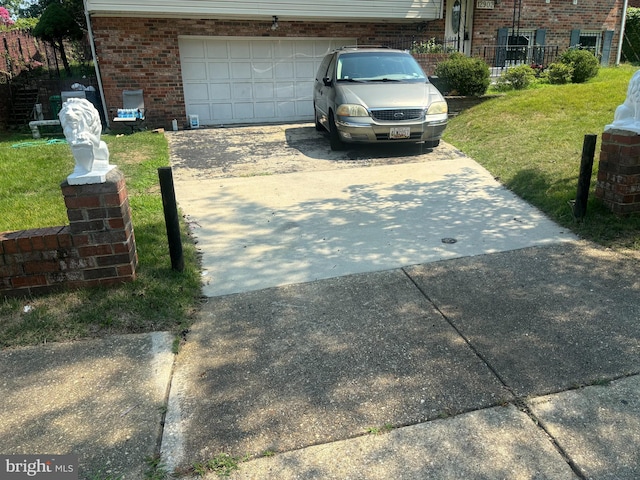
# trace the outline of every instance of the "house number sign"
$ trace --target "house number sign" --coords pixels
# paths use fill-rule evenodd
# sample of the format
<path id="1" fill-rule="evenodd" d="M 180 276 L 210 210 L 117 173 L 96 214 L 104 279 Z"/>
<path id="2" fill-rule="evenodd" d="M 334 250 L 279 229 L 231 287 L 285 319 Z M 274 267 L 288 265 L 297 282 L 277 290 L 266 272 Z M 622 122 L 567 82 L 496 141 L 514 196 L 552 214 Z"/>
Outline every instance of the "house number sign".
<path id="1" fill-rule="evenodd" d="M 477 9 L 494 9 L 494 0 L 477 0 Z"/>

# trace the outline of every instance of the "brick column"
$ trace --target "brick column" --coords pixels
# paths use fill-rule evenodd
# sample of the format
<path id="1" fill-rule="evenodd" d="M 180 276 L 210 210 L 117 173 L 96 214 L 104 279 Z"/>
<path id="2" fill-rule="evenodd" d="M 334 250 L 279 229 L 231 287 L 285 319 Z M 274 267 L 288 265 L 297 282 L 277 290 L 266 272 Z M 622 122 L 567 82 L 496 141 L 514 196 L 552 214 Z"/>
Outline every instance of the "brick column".
<path id="1" fill-rule="evenodd" d="M 99 285 L 120 283 L 134 279 L 137 262 L 137 255 L 130 209 L 124 176 L 116 167 L 107 174 L 105 183 L 80 185 L 69 185 L 66 180 L 61 186 L 70 223 L 69 228 L 73 244 L 77 249 L 80 263 L 84 264 L 83 278 L 73 282 L 69 282 L 69 286 Z"/>
<path id="2" fill-rule="evenodd" d="M 601 199 L 608 208 L 615 214 L 622 215 L 640 211 L 640 135 L 634 132 L 623 130 L 613 129 L 603 132 L 596 189 L 596 197 Z"/>

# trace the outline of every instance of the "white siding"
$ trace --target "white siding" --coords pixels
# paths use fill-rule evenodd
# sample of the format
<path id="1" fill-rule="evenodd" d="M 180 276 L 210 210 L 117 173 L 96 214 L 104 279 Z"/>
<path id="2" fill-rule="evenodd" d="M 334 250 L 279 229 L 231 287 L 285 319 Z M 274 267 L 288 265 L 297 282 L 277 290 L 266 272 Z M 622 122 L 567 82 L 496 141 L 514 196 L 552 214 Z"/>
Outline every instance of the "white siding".
<path id="1" fill-rule="evenodd" d="M 285 20 L 347 20 L 351 21 L 362 20 L 426 20 L 442 18 L 443 12 L 443 0 L 347 0 L 326 0 L 322 2 L 310 0 L 218 0 L 214 1 L 202 0 L 145 0 L 134 2 L 127 0 L 86 0 L 88 11 L 92 14 L 140 16 L 159 16 L 229 18 L 270 18 L 275 15 Z"/>

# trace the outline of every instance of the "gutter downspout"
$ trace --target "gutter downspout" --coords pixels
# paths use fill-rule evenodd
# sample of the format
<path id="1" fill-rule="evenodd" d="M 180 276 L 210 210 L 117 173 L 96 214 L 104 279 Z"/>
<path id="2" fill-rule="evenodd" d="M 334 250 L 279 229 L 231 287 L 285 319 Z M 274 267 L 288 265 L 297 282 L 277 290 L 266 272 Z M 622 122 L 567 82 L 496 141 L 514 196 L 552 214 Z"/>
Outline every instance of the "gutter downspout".
<path id="1" fill-rule="evenodd" d="M 90 17 L 88 11 L 87 0 L 83 0 L 84 12 L 85 14 L 89 37 L 91 50 L 94 62 L 94 68 L 96 75 L 99 90 L 102 104 L 103 113 L 105 120 L 107 128 L 110 128 L 109 117 L 106 110 L 106 103 L 103 86 L 98 63 L 98 59 L 96 53 L 94 40 Z"/>
<path id="2" fill-rule="evenodd" d="M 619 66 L 620 63 L 622 50 L 625 31 L 626 21 L 626 15 L 628 7 L 628 0 L 624 0 L 622 16 L 620 29 L 620 33 L 618 49 L 616 57 L 616 66 Z"/>

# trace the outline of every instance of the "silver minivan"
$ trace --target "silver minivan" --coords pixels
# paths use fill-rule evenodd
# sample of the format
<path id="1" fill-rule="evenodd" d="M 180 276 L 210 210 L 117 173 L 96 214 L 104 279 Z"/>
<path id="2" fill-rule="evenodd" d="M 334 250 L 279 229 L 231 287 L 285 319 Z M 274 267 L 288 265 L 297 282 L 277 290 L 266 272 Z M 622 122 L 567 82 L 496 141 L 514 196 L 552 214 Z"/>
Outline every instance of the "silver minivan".
<path id="1" fill-rule="evenodd" d="M 448 116 L 447 103 L 435 86 L 431 84 L 414 57 L 406 51 L 375 47 L 344 47 L 326 55 L 316 75 L 313 96 L 316 129 L 320 131 L 328 130 L 331 148 L 336 151 L 344 148 L 344 143 L 423 142 L 428 149 L 436 147 L 447 124 Z"/>

